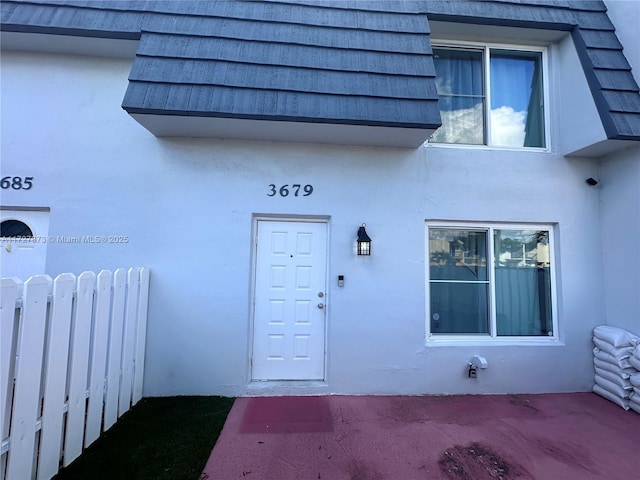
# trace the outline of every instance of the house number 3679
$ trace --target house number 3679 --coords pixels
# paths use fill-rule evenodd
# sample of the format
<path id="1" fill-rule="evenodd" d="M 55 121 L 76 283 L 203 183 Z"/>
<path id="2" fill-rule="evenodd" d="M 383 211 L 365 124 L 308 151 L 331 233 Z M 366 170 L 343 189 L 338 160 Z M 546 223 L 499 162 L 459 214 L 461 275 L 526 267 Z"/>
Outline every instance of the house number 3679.
<path id="1" fill-rule="evenodd" d="M 275 184 L 269 184 L 269 190 L 267 196 L 273 197 L 279 195 L 282 197 L 286 197 L 290 195 L 297 197 L 300 196 L 310 196 L 313 192 L 313 186 L 309 184 L 305 185 L 297 184 L 286 184 L 279 186 Z"/>

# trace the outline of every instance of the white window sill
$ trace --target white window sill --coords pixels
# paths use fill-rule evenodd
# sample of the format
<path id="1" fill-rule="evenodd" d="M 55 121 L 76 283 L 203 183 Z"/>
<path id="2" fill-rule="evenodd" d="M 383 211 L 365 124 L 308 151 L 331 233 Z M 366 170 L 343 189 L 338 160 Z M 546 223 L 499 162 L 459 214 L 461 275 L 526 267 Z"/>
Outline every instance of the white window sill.
<path id="1" fill-rule="evenodd" d="M 526 147 L 506 147 L 482 145 L 456 144 L 438 143 L 432 143 L 426 142 L 422 145 L 427 148 L 441 148 L 448 149 L 469 150 L 473 150 L 493 152 L 511 152 L 545 154 L 553 153 L 550 148 Z"/>
<path id="2" fill-rule="evenodd" d="M 443 346 L 448 347 L 454 346 L 458 347 L 463 346 L 555 346 L 563 346 L 565 342 L 562 342 L 556 337 L 470 337 L 430 336 L 426 342 L 426 346 L 431 347 Z"/>

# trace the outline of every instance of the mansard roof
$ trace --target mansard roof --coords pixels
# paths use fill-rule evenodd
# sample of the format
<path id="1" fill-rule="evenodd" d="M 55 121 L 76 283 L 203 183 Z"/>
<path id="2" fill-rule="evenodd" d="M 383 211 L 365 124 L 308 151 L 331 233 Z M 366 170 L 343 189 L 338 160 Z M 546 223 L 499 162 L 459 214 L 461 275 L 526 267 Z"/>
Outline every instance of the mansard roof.
<path id="1" fill-rule="evenodd" d="M 138 119 L 167 116 L 282 122 L 382 127 L 405 131 L 405 146 L 419 146 L 440 123 L 428 21 L 465 23 L 566 31 L 571 34 L 608 139 L 640 140 L 640 94 L 602 1 L 558 0 L 456 0 L 238 0 L 194 1 L 2 0 L 1 7 L 2 31 L 132 40 L 139 41 L 122 107 Z M 163 126 L 151 121 L 144 126 L 162 136 Z"/>

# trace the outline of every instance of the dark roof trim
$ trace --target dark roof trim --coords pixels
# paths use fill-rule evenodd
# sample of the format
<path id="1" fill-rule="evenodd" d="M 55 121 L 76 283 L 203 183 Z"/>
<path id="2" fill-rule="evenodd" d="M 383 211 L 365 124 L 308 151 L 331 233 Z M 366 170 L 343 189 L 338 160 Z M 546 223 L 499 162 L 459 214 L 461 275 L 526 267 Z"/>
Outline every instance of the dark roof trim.
<path id="1" fill-rule="evenodd" d="M 425 130 L 425 129 L 434 130 L 440 127 L 442 123 L 405 123 L 385 121 L 358 120 L 337 118 L 328 118 L 275 115 L 233 114 L 205 111 L 194 111 L 140 108 L 135 108 L 127 107 L 126 110 L 128 114 L 173 116 L 178 117 L 220 118 L 248 120 L 295 122 L 317 124 L 348 125 L 363 126 L 388 127 L 416 129 Z"/>
<path id="2" fill-rule="evenodd" d="M 576 27 L 572 32 L 572 37 L 589 86 L 592 92 L 595 104 L 600 116 L 607 138 L 617 140 L 640 140 L 639 133 L 634 131 L 633 124 L 638 122 L 632 122 L 633 118 L 626 118 L 627 115 L 635 117 L 640 113 L 640 98 L 637 85 L 631 74 L 631 68 L 620 50 L 620 55 L 615 57 L 617 60 L 613 61 L 608 56 L 604 59 L 589 49 L 583 35 L 584 31 Z M 621 109 L 616 100 L 621 95 L 625 95 L 635 106 L 632 111 L 628 111 L 628 107 Z M 604 71 L 618 68 L 617 72 Z M 615 95 L 608 93 L 616 91 Z"/>
<path id="3" fill-rule="evenodd" d="M 3 23 L 1 31 L 5 32 L 20 33 L 45 34 L 54 35 L 93 38 L 100 38 L 118 40 L 139 40 L 141 36 L 141 32 L 115 32 L 111 30 L 93 30 L 77 28 L 63 28 L 40 25 L 30 26 L 32 25 L 10 24 Z"/>

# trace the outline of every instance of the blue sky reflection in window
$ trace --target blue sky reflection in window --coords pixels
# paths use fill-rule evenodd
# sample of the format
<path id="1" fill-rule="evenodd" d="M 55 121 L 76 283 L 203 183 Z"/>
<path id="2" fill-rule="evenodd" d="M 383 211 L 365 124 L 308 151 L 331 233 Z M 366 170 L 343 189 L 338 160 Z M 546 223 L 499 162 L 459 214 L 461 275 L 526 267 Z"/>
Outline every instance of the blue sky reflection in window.
<path id="1" fill-rule="evenodd" d="M 442 126 L 432 137 L 431 142 L 514 147 L 545 147 L 542 79 L 542 54 L 538 52 L 490 49 L 489 59 L 486 63 L 485 49 L 435 48 L 434 53 Z M 487 95 L 486 84 L 490 84 L 490 113 L 486 113 Z"/>

